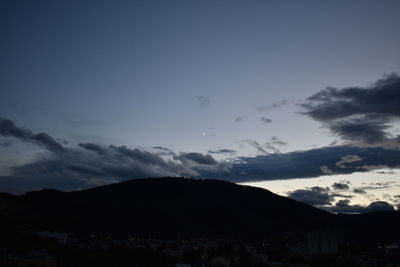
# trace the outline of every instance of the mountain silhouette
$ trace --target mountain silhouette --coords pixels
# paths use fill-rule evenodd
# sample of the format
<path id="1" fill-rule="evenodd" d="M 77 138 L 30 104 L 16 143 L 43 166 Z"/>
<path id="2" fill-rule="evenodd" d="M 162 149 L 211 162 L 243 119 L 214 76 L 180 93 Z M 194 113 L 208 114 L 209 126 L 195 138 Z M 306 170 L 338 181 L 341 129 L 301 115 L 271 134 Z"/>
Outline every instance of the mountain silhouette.
<path id="1" fill-rule="evenodd" d="M 307 231 L 341 231 L 350 233 L 354 236 L 362 237 L 365 232 L 377 238 L 383 238 L 387 236 L 398 237 L 399 230 L 395 229 L 400 221 L 399 212 L 381 212 L 359 215 L 335 215 L 296 201 L 275 194 L 265 189 L 241 185 L 219 180 L 201 180 L 182 178 L 170 178 L 137 179 L 80 191 L 65 192 L 49 189 L 29 192 L 21 196 L 14 196 L 6 194 L 0 195 L 0 216 L 18 227 L 38 230 L 92 233 L 96 232 L 140 236 L 169 238 L 184 237 L 218 237 L 262 239 L 286 232 Z"/>

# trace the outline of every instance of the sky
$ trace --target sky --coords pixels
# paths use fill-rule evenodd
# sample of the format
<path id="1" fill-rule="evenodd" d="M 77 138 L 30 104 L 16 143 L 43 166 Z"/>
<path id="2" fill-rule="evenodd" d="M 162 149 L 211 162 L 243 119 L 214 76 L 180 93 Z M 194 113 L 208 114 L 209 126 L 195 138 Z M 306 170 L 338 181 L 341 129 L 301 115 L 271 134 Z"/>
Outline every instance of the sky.
<path id="1" fill-rule="evenodd" d="M 293 1 L 17 1 L 5 0 L 0 3 L 0 150 L 0 191 L 19 194 L 48 187 L 64 190 L 76 190 L 141 177 L 179 176 L 220 179 L 265 188 L 274 192 L 334 212 L 356 212 L 396 208 L 400 203 L 400 153 L 399 149 L 400 87 L 400 34 L 399 1 Z"/>

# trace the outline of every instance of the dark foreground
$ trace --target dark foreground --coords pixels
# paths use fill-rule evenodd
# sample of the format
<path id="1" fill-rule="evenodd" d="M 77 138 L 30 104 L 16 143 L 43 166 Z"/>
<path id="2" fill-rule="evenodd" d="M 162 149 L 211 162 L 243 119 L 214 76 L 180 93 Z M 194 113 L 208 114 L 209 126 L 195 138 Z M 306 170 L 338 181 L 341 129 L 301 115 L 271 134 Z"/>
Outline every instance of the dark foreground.
<path id="1" fill-rule="evenodd" d="M 0 266 L 233 266 L 398 266 L 400 262 L 400 214 L 396 212 L 379 212 L 360 215 L 334 215 L 274 194 L 266 190 L 213 180 L 197 180 L 178 178 L 162 178 L 136 180 L 74 192 L 63 192 L 55 190 L 46 190 L 31 192 L 21 196 L 0 194 Z"/>

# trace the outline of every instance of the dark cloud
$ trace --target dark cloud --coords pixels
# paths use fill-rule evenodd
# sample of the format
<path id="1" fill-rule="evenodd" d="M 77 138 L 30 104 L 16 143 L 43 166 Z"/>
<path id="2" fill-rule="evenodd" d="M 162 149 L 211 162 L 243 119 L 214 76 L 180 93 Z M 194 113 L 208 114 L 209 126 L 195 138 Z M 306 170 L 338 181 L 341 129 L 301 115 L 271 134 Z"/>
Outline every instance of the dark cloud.
<path id="1" fill-rule="evenodd" d="M 303 189 L 299 189 L 294 191 L 288 192 L 288 197 L 295 200 L 335 213 L 364 213 L 376 211 L 390 211 L 395 210 L 393 206 L 387 202 L 383 201 L 375 201 L 366 206 L 360 205 L 351 205 L 349 199 L 354 197 L 351 195 L 345 195 L 336 193 L 331 191 L 328 187 L 324 187 L 314 186 L 314 187 Z M 333 204 L 337 197 L 344 198 L 339 200 L 334 204 Z M 348 185 L 344 183 L 340 185 L 346 185 L 348 190 Z"/>
<path id="2" fill-rule="evenodd" d="M 6 119 L 0 118 L 0 135 L 5 136 L 10 136 L 26 142 L 30 142 L 38 145 L 50 151 L 57 153 L 64 151 L 64 147 L 52 137 L 48 134 L 44 133 L 33 134 L 30 130 L 17 127 L 13 121 Z"/>
<path id="3" fill-rule="evenodd" d="M 368 209 L 371 211 L 393 211 L 394 209 L 394 207 L 390 204 L 388 202 L 382 201 L 375 201 L 377 202 L 373 202 L 368 205 Z"/>
<path id="4" fill-rule="evenodd" d="M 287 104 L 291 103 L 292 102 L 288 100 L 282 100 L 275 102 L 269 105 L 257 107 L 257 111 L 262 112 L 263 112 L 275 109 Z"/>
<path id="5" fill-rule="evenodd" d="M 349 186 L 348 183 L 345 183 L 337 182 L 333 184 L 332 187 L 333 189 L 340 190 L 347 190 L 351 188 Z"/>
<path id="6" fill-rule="evenodd" d="M 1 119 L 0 124 L 0 134 L 4 136 L 11 136 L 20 140 L 37 144 L 49 151 L 56 152 L 36 158 L 34 162 L 20 166 L 10 167 L 7 175 L 3 174 L 0 184 L 2 190 L 9 190 L 13 192 L 22 192 L 28 190 L 40 189 L 44 187 L 51 187 L 59 189 L 71 189 L 86 188 L 90 186 L 137 178 L 169 176 L 184 176 L 199 177 L 197 170 L 205 166 L 209 168 L 218 166 L 218 162 L 209 155 L 204 155 L 200 153 L 181 153 L 175 158 L 176 154 L 169 150 L 172 154 L 155 153 L 138 149 L 133 149 L 123 146 L 102 146 L 92 143 L 79 143 L 81 149 L 70 147 L 63 147 L 50 136 L 44 133 L 34 134 L 29 130 L 16 127 L 12 121 Z"/>
<path id="7" fill-rule="evenodd" d="M 104 155 L 106 153 L 105 149 L 101 146 L 97 144 L 89 143 L 79 143 L 78 145 L 83 148 L 87 150 L 95 152 L 99 154 L 100 155 Z"/>
<path id="8" fill-rule="evenodd" d="M 392 137 L 388 130 L 392 126 L 394 122 L 400 120 L 400 77 L 395 73 L 375 82 L 372 86 L 366 87 L 351 87 L 340 89 L 332 88 L 328 88 L 317 93 L 307 99 L 307 102 L 302 105 L 305 111 L 302 113 L 322 123 L 334 134 L 341 137 L 342 139 L 350 142 L 368 145 L 383 145 L 387 147 L 399 147 L 399 137 Z"/>
<path id="9" fill-rule="evenodd" d="M 49 135 L 45 133 L 39 133 L 37 134 L 32 136 L 32 140 L 37 141 L 35 142 L 41 145 L 44 146 L 49 150 L 57 153 L 63 151 L 64 147 Z"/>
<path id="10" fill-rule="evenodd" d="M 108 180 L 102 183 L 94 183 L 93 177 L 77 173 L 64 167 L 64 162 L 57 160 L 43 160 L 13 168 L 12 174 L 6 176 L 2 176 L 0 180 L 0 187 L 2 192 L 6 192 L 19 194 L 34 190 L 39 190 L 45 188 L 52 188 L 62 190 L 74 190 L 87 188 L 92 186 L 115 182 L 110 176 Z M 81 176 L 85 176 L 85 178 L 81 178 Z"/>
<path id="11" fill-rule="evenodd" d="M 205 178 L 214 178 L 225 179 L 238 182 L 247 181 L 268 180 L 317 177 L 326 174 L 348 174 L 356 172 L 365 172 L 375 168 L 398 168 L 400 165 L 400 151 L 385 149 L 378 147 L 365 147 L 341 146 L 320 148 L 311 150 L 290 152 L 291 153 L 268 154 L 266 149 L 257 142 L 250 140 L 244 140 L 258 150 L 262 155 L 251 157 L 238 157 L 236 163 L 220 163 L 221 167 L 213 172 L 204 171 L 200 174 Z M 336 165 L 347 155 L 357 155 L 364 160 L 347 162 L 345 167 Z M 331 173 L 324 172 L 324 170 L 329 171 Z"/>
<path id="12" fill-rule="evenodd" d="M 330 205 L 331 203 L 334 199 L 330 194 L 330 192 L 329 188 L 325 188 L 316 186 L 311 188 L 303 189 L 299 189 L 288 193 L 288 197 L 295 200 L 311 205 L 316 206 Z"/>
<path id="13" fill-rule="evenodd" d="M 300 189 L 288 192 L 288 197 L 295 200 L 311 205 L 318 207 L 323 207 L 331 205 L 334 200 L 338 197 L 348 199 L 354 197 L 351 195 L 339 194 L 339 193 L 332 191 L 327 187 L 314 186 L 310 188 Z"/>
<path id="14" fill-rule="evenodd" d="M 347 199 L 343 199 L 345 200 L 339 200 L 334 206 L 323 208 L 331 212 L 338 213 L 364 213 L 378 211 L 393 211 L 394 207 L 390 204 L 388 202 L 382 201 L 376 201 L 371 203 L 367 206 L 359 205 L 350 205 L 350 201 Z"/>
<path id="15" fill-rule="evenodd" d="M 99 167 L 83 165 L 75 164 L 77 165 L 69 165 L 65 166 L 65 168 L 72 171 L 77 172 L 84 175 L 95 176 L 103 176 L 104 174 L 104 170 L 97 168 Z"/>
<path id="16" fill-rule="evenodd" d="M 354 193 L 359 194 L 367 194 L 366 191 L 360 188 L 354 188 L 353 191 Z"/>
<path id="17" fill-rule="evenodd" d="M 266 117 L 261 117 L 260 119 L 262 123 L 267 124 L 272 122 L 272 120 Z"/>
<path id="18" fill-rule="evenodd" d="M 239 116 L 235 118 L 235 122 L 239 122 L 237 123 L 242 122 L 246 120 L 247 120 L 248 117 L 246 116 Z"/>
<path id="19" fill-rule="evenodd" d="M 10 136 L 14 137 L 18 139 L 29 140 L 32 135 L 32 134 L 29 130 L 20 128 L 15 125 L 13 121 L 6 119 L 4 119 L 0 117 L 0 134 L 4 136 Z"/>
<path id="20" fill-rule="evenodd" d="M 197 100 L 200 106 L 203 107 L 204 107 L 210 104 L 210 98 L 206 96 L 197 96 Z"/>
<path id="21" fill-rule="evenodd" d="M 354 118 L 356 119 L 351 119 L 334 122 L 330 123 L 329 127 L 331 131 L 340 137 L 349 141 L 355 142 L 359 142 L 367 144 L 372 144 L 381 143 L 388 139 L 389 135 L 385 132 L 390 126 L 382 120 L 366 118 Z"/>
<path id="22" fill-rule="evenodd" d="M 20 140 L 38 144 L 43 148 L 58 153 L 49 153 L 36 158 L 32 163 L 12 168 L 6 176 L 2 176 L 1 183 L 12 185 L 21 185 L 24 180 L 28 185 L 41 187 L 56 184 L 55 180 L 60 179 L 58 189 L 69 188 L 74 184 L 83 187 L 96 184 L 107 183 L 142 177 L 181 176 L 222 179 L 237 182 L 316 177 L 320 176 L 327 172 L 338 174 L 343 174 L 368 171 L 372 169 L 395 168 L 400 167 L 400 151 L 373 147 L 338 146 L 286 153 L 280 153 L 276 147 L 281 141 L 276 137 L 272 137 L 270 142 L 262 144 L 252 140 L 241 141 L 255 148 L 260 155 L 252 157 L 240 157 L 223 162 L 218 162 L 209 154 L 203 154 L 194 152 L 184 153 L 176 153 L 167 148 L 159 147 L 154 147 L 155 151 L 148 151 L 136 148 L 132 149 L 125 146 L 103 146 L 92 143 L 80 143 L 79 147 L 63 147 L 47 134 L 34 134 L 29 130 L 16 127 L 11 121 L 1 120 L 1 135 L 11 136 Z M 356 189 L 365 191 L 398 186 L 392 183 L 375 183 Z M 233 153 L 233 150 L 219 149 L 219 153 Z M 20 192 L 25 187 L 19 187 Z"/>
<path id="23" fill-rule="evenodd" d="M 219 149 L 215 150 L 208 150 L 207 153 L 212 154 L 227 154 L 232 155 L 237 153 L 237 151 L 236 150 L 228 149 Z"/>
<path id="24" fill-rule="evenodd" d="M 68 140 L 60 138 L 55 138 L 55 140 L 61 144 L 66 145 L 70 144 L 69 143 Z"/>
<path id="25" fill-rule="evenodd" d="M 166 161 L 160 156 L 156 154 L 147 151 L 143 151 L 138 149 L 131 149 L 125 146 L 116 146 L 112 145 L 108 147 L 115 152 L 117 152 L 117 156 L 118 158 L 126 160 L 127 159 L 136 161 L 145 164 L 149 164 L 158 166 L 163 167 L 167 167 L 168 165 Z"/>
<path id="26" fill-rule="evenodd" d="M 91 153 L 95 150 L 89 149 L 82 150 L 70 148 L 65 149 L 63 153 L 54 154 L 50 157 L 43 158 L 29 164 L 11 168 L 11 174 L 1 177 L 0 185 L 2 189 L 16 193 L 48 187 L 64 190 L 69 190 L 89 187 L 104 184 L 138 178 L 151 177 L 174 176 L 186 176 L 197 177 L 199 174 L 192 165 L 192 162 L 187 159 L 181 159 L 175 160 L 164 158 L 157 154 L 137 149 L 132 149 L 122 146 L 109 146 L 103 148 L 102 154 L 97 153 Z M 198 158 L 187 156 L 193 160 Z"/>
<path id="27" fill-rule="evenodd" d="M 182 153 L 178 156 L 175 157 L 175 159 L 178 159 L 184 162 L 186 161 L 190 161 L 197 164 L 206 165 L 217 165 L 218 163 L 212 156 L 208 154 L 204 155 L 200 153 L 194 152 L 190 152 L 192 153 Z"/>

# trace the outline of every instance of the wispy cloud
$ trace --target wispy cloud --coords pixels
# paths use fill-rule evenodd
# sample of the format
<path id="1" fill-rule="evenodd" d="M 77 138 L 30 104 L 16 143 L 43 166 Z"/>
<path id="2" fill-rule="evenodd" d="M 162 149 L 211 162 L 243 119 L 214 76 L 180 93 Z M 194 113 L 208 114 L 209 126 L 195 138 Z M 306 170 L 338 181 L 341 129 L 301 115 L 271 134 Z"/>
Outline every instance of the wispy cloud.
<path id="1" fill-rule="evenodd" d="M 263 154 L 269 154 L 267 150 L 260 144 L 257 141 L 248 139 L 244 139 L 243 142 L 244 142 L 250 146 L 256 149 L 257 152 Z"/>
<path id="2" fill-rule="evenodd" d="M 272 136 L 271 139 L 271 143 L 278 146 L 283 146 L 287 145 L 287 143 L 281 140 L 276 136 Z"/>
<path id="3" fill-rule="evenodd" d="M 279 108 L 280 107 L 284 105 L 286 105 L 292 102 L 293 101 L 283 99 L 275 102 L 269 105 L 262 106 L 255 108 L 260 112 L 264 112 Z"/>
<path id="4" fill-rule="evenodd" d="M 248 117 L 246 116 L 239 116 L 235 118 L 235 122 L 238 122 L 239 123 L 244 121 L 247 120 Z"/>
<path id="5" fill-rule="evenodd" d="M 204 107 L 210 104 L 211 100 L 210 102 L 210 97 L 206 96 L 197 96 L 197 100 L 200 106 L 203 107 Z"/>
<path id="6" fill-rule="evenodd" d="M 260 119 L 262 123 L 267 124 L 268 124 L 272 122 L 272 120 L 266 117 L 261 117 Z"/>

